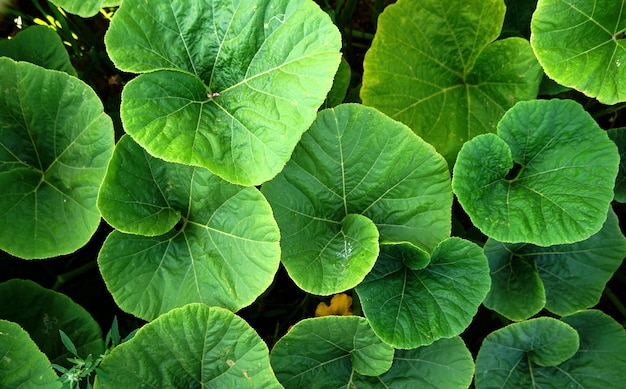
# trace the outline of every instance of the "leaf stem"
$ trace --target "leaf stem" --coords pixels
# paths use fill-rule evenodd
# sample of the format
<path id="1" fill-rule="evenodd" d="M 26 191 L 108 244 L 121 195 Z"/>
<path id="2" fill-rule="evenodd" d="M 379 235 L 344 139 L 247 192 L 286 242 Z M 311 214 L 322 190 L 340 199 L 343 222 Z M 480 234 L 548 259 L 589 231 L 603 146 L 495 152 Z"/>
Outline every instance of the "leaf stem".
<path id="1" fill-rule="evenodd" d="M 51 290 L 57 291 L 67 282 L 72 280 L 82 275 L 92 269 L 97 267 L 97 260 L 93 260 L 72 270 L 62 274 L 57 275 L 55 283 Z"/>

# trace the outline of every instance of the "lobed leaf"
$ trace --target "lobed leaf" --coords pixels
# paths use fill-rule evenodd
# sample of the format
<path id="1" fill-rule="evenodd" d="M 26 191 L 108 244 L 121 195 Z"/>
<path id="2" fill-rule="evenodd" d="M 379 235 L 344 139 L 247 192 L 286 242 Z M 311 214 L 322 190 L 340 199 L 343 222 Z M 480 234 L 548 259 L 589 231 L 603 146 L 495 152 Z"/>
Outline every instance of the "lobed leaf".
<path id="1" fill-rule="evenodd" d="M 486 307 L 494 310 L 512 320 L 524 320 L 539 312 L 543 308 L 562 316 L 592 307 L 598 303 L 606 284 L 621 264 L 626 254 L 626 239 L 621 233 L 615 213 L 611 209 L 601 230 L 586 240 L 572 244 L 541 247 L 529 244 L 504 244 L 491 239 L 486 242 L 484 249 L 491 269 L 492 287 L 484 303 Z"/>
<path id="2" fill-rule="evenodd" d="M 520 38 L 512 38 L 496 41 L 502 27 L 505 11 L 504 0 L 458 0 L 442 2 L 438 0 L 417 1 L 401 0 L 385 8 L 379 19 L 376 34 L 364 60 L 363 86 L 360 93 L 364 104 L 375 107 L 391 117 L 404 123 L 438 150 L 452 166 L 463 143 L 479 134 L 495 132 L 496 124 L 506 111 L 518 101 L 536 98 L 542 74 L 528 41 Z"/>
<path id="3" fill-rule="evenodd" d="M 503 242 L 526 242 L 542 246 L 571 243 L 586 239 L 601 229 L 611 201 L 619 163 L 619 155 L 614 144 L 588 113 L 577 103 L 567 100 L 536 100 L 519 103 L 506 113 L 498 125 L 498 135 L 486 134 L 475 138 L 465 144 L 459 154 L 452 181 L 453 190 L 475 226 L 490 237 Z"/>
<path id="4" fill-rule="evenodd" d="M 376 376 L 384 373 L 391 367 L 394 353 L 393 348 L 380 340 L 370 328 L 366 319 L 355 316 L 327 316 L 300 321 L 288 333 L 277 342 L 270 354 L 270 361 L 278 379 L 285 388 L 330 388 L 349 387 L 357 375 Z"/>
<path id="5" fill-rule="evenodd" d="M 397 348 L 408 349 L 430 344 L 441 338 L 447 338 L 458 335 L 469 325 L 490 288 L 487 259 L 478 245 L 458 238 L 448 238 L 440 243 L 433 251 L 429 263 L 423 260 L 429 256 L 421 250 L 411 245 L 381 245 L 381 253 L 373 269 L 356 289 L 360 299 L 363 311 L 375 333 L 385 342 Z M 420 266 L 414 266 L 417 262 L 421 262 Z"/>
<path id="6" fill-rule="evenodd" d="M 279 232 L 270 207 L 261 193 L 255 188 L 230 184 L 206 169 L 167 162 L 151 156 L 128 136 L 124 136 L 117 145 L 100 192 L 98 203 L 105 219 L 121 231 L 113 231 L 103 244 L 98 259 L 101 273 L 109 290 L 121 308 L 149 321 L 171 309 L 192 302 L 199 302 L 224 307 L 235 311 L 253 302 L 270 284 L 278 268 L 280 255 Z"/>
<path id="7" fill-rule="evenodd" d="M 416 136 L 405 126 L 390 119 L 374 109 L 354 104 L 346 104 L 320 112 L 316 121 L 303 137 L 285 168 L 275 179 L 263 185 L 262 190 L 273 208 L 275 217 L 281 231 L 282 261 L 293 280 L 303 289 L 311 293 L 326 295 L 350 289 L 359 283 L 372 268 L 378 255 L 378 240 L 385 242 L 409 242 L 429 252 L 450 233 L 451 197 L 449 174 L 444 160 L 432 147 Z"/>
<path id="8" fill-rule="evenodd" d="M 284 166 L 302 134 L 312 123 L 331 86 L 340 61 L 341 36 L 327 15 L 311 0 L 248 0 L 200 2 L 191 5 L 162 0 L 147 3 L 142 0 L 126 0 L 115 14 L 105 37 L 108 52 L 115 65 L 124 71 L 144 73 L 129 82 L 122 92 L 121 117 L 125 130 L 153 155 L 169 161 L 204 167 L 234 184 L 257 185 L 275 176 Z"/>

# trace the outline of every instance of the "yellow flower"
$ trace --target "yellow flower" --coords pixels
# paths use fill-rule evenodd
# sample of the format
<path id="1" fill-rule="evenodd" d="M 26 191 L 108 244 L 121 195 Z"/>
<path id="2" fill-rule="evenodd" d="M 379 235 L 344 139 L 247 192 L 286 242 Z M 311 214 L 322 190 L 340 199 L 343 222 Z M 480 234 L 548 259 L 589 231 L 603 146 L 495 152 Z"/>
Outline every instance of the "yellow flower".
<path id="1" fill-rule="evenodd" d="M 332 315 L 338 315 L 345 316 L 352 315 L 352 311 L 351 307 L 353 298 L 344 293 L 333 295 L 329 306 L 324 302 L 319 303 L 317 307 L 315 312 L 315 316 L 318 317 Z"/>

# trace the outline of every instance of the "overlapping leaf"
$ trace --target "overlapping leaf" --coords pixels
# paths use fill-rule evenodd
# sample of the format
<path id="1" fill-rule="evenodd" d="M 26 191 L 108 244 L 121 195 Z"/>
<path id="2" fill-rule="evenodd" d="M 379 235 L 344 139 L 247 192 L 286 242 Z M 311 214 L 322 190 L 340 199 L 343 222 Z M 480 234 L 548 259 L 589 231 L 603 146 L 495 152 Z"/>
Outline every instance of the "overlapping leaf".
<path id="1" fill-rule="evenodd" d="M 159 0 L 147 2 L 140 0 L 126 0 L 116 13 L 105 38 L 108 52 L 115 65 L 126 71 L 144 73 L 127 84 L 123 92 L 121 114 L 125 130 L 153 155 L 170 161 L 205 167 L 231 182 L 247 185 L 259 184 L 275 176 L 283 167 L 304 131 L 310 126 L 331 85 L 340 60 L 341 36 L 327 15 L 312 0 L 220 0 L 190 4 Z"/>
<path id="2" fill-rule="evenodd" d="M 568 100 L 537 100 L 528 102 L 521 102 L 507 112 L 498 125 L 498 135 L 490 134 L 481 135 L 466 143 L 460 151 L 454 170 L 452 185 L 457 198 L 477 228 L 490 237 L 503 242 L 527 242 L 542 246 L 576 242 L 587 238 L 599 231 L 603 224 L 611 201 L 619 163 L 619 155 L 615 145 L 593 119 L 579 104 Z"/>
<path id="3" fill-rule="evenodd" d="M 120 388 L 137 388 L 147 385 L 162 388 L 186 388 L 195 387 L 218 388 L 281 388 L 270 367 L 268 349 L 263 341 L 245 321 L 227 310 L 202 304 L 190 304 L 163 315 L 140 329 L 133 338 L 117 347 L 102 361 L 95 385 L 95 389 Z"/>
<path id="4" fill-rule="evenodd" d="M 626 128 L 618 128 L 607 131 L 607 133 L 610 139 L 615 142 L 618 148 L 620 156 L 620 164 L 618 173 L 615 184 L 614 200 L 622 203 L 626 202 Z"/>
<path id="5" fill-rule="evenodd" d="M 72 252 L 83 246 L 91 237 L 100 223 L 100 215 L 96 207 L 96 196 L 114 145 L 112 121 L 103 111 L 103 106 L 95 92 L 83 82 L 62 72 L 49 70 L 24 62 L 18 62 L 2 57 L 0 63 L 0 181 L 0 249 L 26 259 L 51 257 Z"/>
<path id="6" fill-rule="evenodd" d="M 50 389 L 62 388 L 62 384 L 52 368 L 50 362 L 31 339 L 28 333 L 17 324 L 6 320 L 0 320 L 0 351 L 2 356 L 0 359 L 0 375 L 2 387 L 11 388 L 25 388 L 38 387 Z"/>
<path id="7" fill-rule="evenodd" d="M 233 185 L 202 168 L 171 163 L 152 157 L 126 135 L 118 142 L 99 195 L 98 204 L 106 220 L 121 231 L 114 231 L 105 241 L 98 258 L 101 272 L 107 285 L 118 305 L 123 309 L 145 319 L 149 320 L 173 308 L 192 302 L 201 302 L 236 310 L 251 303 L 269 286 L 278 267 L 280 255 L 279 231 L 267 201 L 256 188 Z"/>
<path id="8" fill-rule="evenodd" d="M 476 357 L 476 389 L 497 388 L 501 389 L 510 388 L 541 387 L 614 388 L 621 387 L 626 366 L 626 333 L 621 325 L 605 314 L 599 311 L 581 311 L 570 316 L 564 317 L 561 322 L 554 319 L 544 317 L 510 325 L 493 333 L 486 337 Z"/>
<path id="9" fill-rule="evenodd" d="M 620 230 L 615 212 L 610 211 L 602 229 L 591 237 L 583 241 L 567 245 L 558 245 L 547 247 L 540 247 L 528 244 L 505 244 L 489 239 L 484 248 L 492 271 L 492 288 L 485 302 L 486 306 L 513 320 L 523 320 L 535 314 L 544 307 L 561 316 L 594 306 L 598 303 L 606 284 L 620 265 L 626 255 L 626 240 Z"/>
<path id="10" fill-rule="evenodd" d="M 383 374 L 391 367 L 394 353 L 394 349 L 380 340 L 373 332 L 364 318 L 355 316 L 327 316 L 300 321 L 287 334 L 277 342 L 270 354 L 271 363 L 278 379 L 285 388 L 330 388 L 349 387 L 356 375 L 375 376 Z"/>
<path id="11" fill-rule="evenodd" d="M 623 81 L 626 77 L 626 43 L 624 39 L 626 30 L 626 8 L 623 1 L 615 0 L 539 0 L 531 24 L 531 44 L 546 74 L 561 84 L 574 88 L 606 104 L 613 104 L 626 100 L 626 89 Z"/>
<path id="12" fill-rule="evenodd" d="M 527 41 L 518 37 L 493 42 L 500 33 L 504 19 L 505 7 L 503 0 L 459 0 L 449 1 L 429 0 L 425 1 L 401 0 L 387 8 L 380 16 L 376 34 L 364 61 L 363 86 L 361 92 L 363 103 L 377 108 L 391 117 L 404 123 L 430 143 L 452 164 L 462 144 L 478 134 L 495 132 L 496 124 L 505 112 L 518 101 L 536 98 L 542 72 Z"/>
<path id="13" fill-rule="evenodd" d="M 0 305 L 0 318 L 17 323 L 29 333 L 32 339 L 51 362 L 69 368 L 73 366 L 67 359 L 73 356 L 62 343 L 59 330 L 63 331 L 77 346 L 78 354 L 84 358 L 88 355 L 99 356 L 104 350 L 101 330 L 98 324 L 84 308 L 74 302 L 67 296 L 44 288 L 31 281 L 14 279 L 0 284 L 0 301 L 6 302 Z"/>
<path id="14" fill-rule="evenodd" d="M 430 344 L 441 338 L 448 338 L 459 334 L 469 325 L 490 288 L 488 261 L 479 246 L 459 238 L 449 238 L 440 243 L 433 252 L 428 263 L 428 254 L 411 245 L 381 245 L 381 253 L 373 269 L 356 289 L 360 298 L 363 311 L 375 333 L 387 343 L 399 348 L 408 349 Z"/>
<path id="15" fill-rule="evenodd" d="M 263 185 L 262 190 L 273 208 L 281 233 L 282 261 L 290 275 L 301 288 L 312 293 L 326 295 L 346 290 L 358 284 L 372 268 L 378 255 L 378 240 L 389 242 L 409 242 L 429 252 L 450 233 L 451 195 L 449 174 L 445 161 L 432 147 L 416 136 L 405 126 L 390 119 L 374 109 L 360 105 L 348 104 L 321 111 L 316 121 L 303 137 L 286 167 L 275 179 Z"/>

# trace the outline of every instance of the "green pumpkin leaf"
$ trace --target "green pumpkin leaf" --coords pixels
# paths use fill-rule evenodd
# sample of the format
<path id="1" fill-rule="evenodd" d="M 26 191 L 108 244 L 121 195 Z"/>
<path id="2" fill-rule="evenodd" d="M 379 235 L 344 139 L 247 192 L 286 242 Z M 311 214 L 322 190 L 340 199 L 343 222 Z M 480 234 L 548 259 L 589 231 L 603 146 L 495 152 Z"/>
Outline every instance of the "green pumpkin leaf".
<path id="1" fill-rule="evenodd" d="M 390 119 L 374 109 L 354 104 L 345 104 L 332 109 L 321 111 L 316 121 L 303 137 L 285 168 L 275 179 L 263 185 L 262 190 L 271 204 L 281 232 L 282 261 L 293 280 L 303 289 L 311 293 L 325 295 L 343 291 L 356 286 L 372 268 L 378 255 L 378 239 L 385 242 L 409 242 L 429 252 L 443 239 L 449 236 L 451 225 L 451 201 L 450 178 L 445 161 L 432 147 L 416 136 L 405 126 Z"/>
<path id="2" fill-rule="evenodd" d="M 503 0 L 457 0 L 443 2 L 439 0 L 400 0 L 386 8 L 379 18 L 377 31 L 371 46 L 365 57 L 361 97 L 364 104 L 377 108 L 391 117 L 404 123 L 438 150 L 452 165 L 462 144 L 478 134 L 495 132 L 496 124 L 505 112 L 518 101 L 536 98 L 542 72 L 527 41 L 518 37 L 493 42 L 500 33 L 504 18 L 505 8 Z"/>
<path id="3" fill-rule="evenodd" d="M 614 196 L 615 201 L 622 203 L 626 203 L 626 128 L 618 128 L 607 131 L 609 138 L 614 142 L 615 142 L 618 148 L 620 156 L 620 162 L 618 174 L 616 179 L 614 191 L 615 191 Z"/>
<path id="4" fill-rule="evenodd" d="M 96 196 L 114 145 L 112 120 L 103 112 L 103 106 L 95 92 L 83 82 L 62 72 L 44 69 L 26 62 L 16 62 L 7 58 L 0 58 L 0 139 L 0 248 L 13 255 L 27 259 L 51 257 L 73 252 L 88 242 L 100 223 L 100 214 L 96 207 Z"/>
<path id="5" fill-rule="evenodd" d="M 10 302 L 10 304 L 0 304 L 0 318 L 17 323 L 28 332 L 41 351 L 45 353 L 52 363 L 69 368 L 74 366 L 66 360 L 73 356 L 63 344 L 59 331 L 62 330 L 77 346 L 77 354 L 81 357 L 85 358 L 90 354 L 96 357 L 104 351 L 101 328 L 86 310 L 61 293 L 46 289 L 31 281 L 14 279 L 0 283 L 0 301 Z"/>
<path id="6" fill-rule="evenodd" d="M 59 380 L 45 354 L 43 354 L 29 336 L 29 334 L 17 324 L 12 322 L 0 319 L 0 375 L 2 387 L 11 388 L 29 388 L 34 387 L 50 389 L 61 388 L 62 384 Z"/>
<path id="7" fill-rule="evenodd" d="M 409 350 L 396 350 L 392 366 L 388 371 L 378 377 L 368 377 L 355 374 L 353 382 L 356 388 L 423 388 L 438 389 L 443 388 L 452 389 L 457 388 L 461 389 L 468 388 L 472 381 L 474 373 L 474 363 L 471 354 L 460 337 L 455 337 L 448 339 L 441 339 L 429 345 Z"/>
<path id="8" fill-rule="evenodd" d="M 88 18 L 96 15 L 100 9 L 106 6 L 115 6 L 120 4 L 121 0 L 111 1 L 113 0 L 49 0 L 55 5 L 62 8 L 69 13 L 78 15 L 84 18 Z"/>
<path id="9" fill-rule="evenodd" d="M 322 107 L 325 108 L 332 108 L 342 103 L 346 97 L 347 91 L 350 85 L 352 72 L 349 64 L 343 56 L 334 79 L 333 85 L 327 96 L 326 100 Z"/>
<path id="10" fill-rule="evenodd" d="M 585 239 L 599 231 L 603 224 L 611 201 L 619 163 L 619 155 L 615 145 L 593 119 L 579 104 L 568 100 L 536 100 L 528 102 L 521 102 L 507 112 L 498 125 L 498 135 L 487 134 L 474 138 L 463 146 L 454 169 L 452 185 L 460 203 L 476 227 L 490 237 L 503 242 L 526 242 L 542 246 L 571 243 Z"/>
<path id="11" fill-rule="evenodd" d="M 264 342 L 244 320 L 227 310 L 196 303 L 187 305 L 163 315 L 139 329 L 132 339 L 116 347 L 103 360 L 94 387 L 99 389 L 116 388 L 138 388 L 146 385 L 161 388 L 189 388 L 193 387 L 214 388 L 281 388 L 270 367 L 268 349 Z"/>
<path id="12" fill-rule="evenodd" d="M 490 284 L 487 260 L 480 247 L 473 243 L 457 238 L 448 238 L 440 243 L 434 250 L 428 264 L 421 269 L 411 269 L 409 258 L 419 258 L 424 256 L 424 252 L 410 245 L 381 245 L 381 254 L 372 270 L 361 284 L 356 287 L 361 303 L 363 311 L 375 333 L 384 341 L 394 347 L 408 349 L 430 344 L 441 338 L 447 338 L 458 335 L 469 325 L 479 306 L 489 290 Z"/>
<path id="13" fill-rule="evenodd" d="M 494 310 L 512 320 L 523 320 L 535 314 L 545 306 L 549 311 L 562 316 L 594 306 L 598 303 L 606 284 L 621 264 L 626 254 L 626 239 L 621 233 L 615 213 L 610 211 L 602 229 L 586 240 L 572 244 L 541 247 L 528 244 L 507 244 L 488 239 L 484 248 L 492 273 L 492 288 L 484 303 L 489 308 Z"/>
<path id="14" fill-rule="evenodd" d="M 256 188 L 238 186 L 227 182 L 205 169 L 172 163 L 152 157 L 129 137 L 125 136 L 118 142 L 99 195 L 98 203 L 105 219 L 125 233 L 118 231 L 111 233 L 103 245 L 98 258 L 100 269 L 109 290 L 120 308 L 148 321 L 173 308 L 192 302 L 198 302 L 225 307 L 234 311 L 250 304 L 269 286 L 278 267 L 280 255 L 278 227 L 272 216 L 272 210 L 263 196 Z"/>
<path id="15" fill-rule="evenodd" d="M 121 116 L 125 130 L 153 155 L 169 161 L 205 167 L 231 182 L 246 185 L 257 185 L 275 176 L 284 166 L 301 136 L 313 121 L 330 88 L 340 60 L 341 37 L 329 17 L 311 0 L 251 0 L 199 2 L 192 5 L 162 0 L 146 2 L 142 0 L 125 0 L 115 14 L 105 37 L 108 53 L 115 64 L 124 71 L 144 73 L 125 85 L 122 97 Z"/>
<path id="16" fill-rule="evenodd" d="M 68 53 L 58 34 L 48 27 L 35 25 L 27 28 L 19 32 L 11 39 L 4 39 L 0 40 L 0 57 L 5 56 L 17 61 L 25 61 L 49 69 L 62 71 L 74 76 L 78 75 L 70 61 Z"/>
<path id="17" fill-rule="evenodd" d="M 394 351 L 392 347 L 382 342 L 370 328 L 366 319 L 355 316 L 327 316 L 299 321 L 288 333 L 277 342 L 270 354 L 270 361 L 278 379 L 285 388 L 331 388 L 348 387 L 356 374 L 371 376 L 376 376 L 384 373 L 391 367 Z"/>
<path id="18" fill-rule="evenodd" d="M 626 366 L 626 334 L 624 328 L 604 313 L 592 310 L 578 312 L 559 321 L 544 317 L 510 325 L 491 334 L 486 337 L 476 358 L 476 376 L 475 381 L 477 389 L 494 388 L 506 389 L 533 387 L 617 388 L 622 386 L 624 373 Z"/>
<path id="19" fill-rule="evenodd" d="M 623 35 L 626 30 L 626 10 L 622 1 L 610 0 L 581 1 L 577 0 L 539 0 L 531 22 L 531 44 L 540 63 L 547 75 L 562 85 L 572 87 L 605 104 L 610 105 L 626 100 L 626 90 L 623 86 L 623 81 L 626 77 L 626 42 Z"/>

